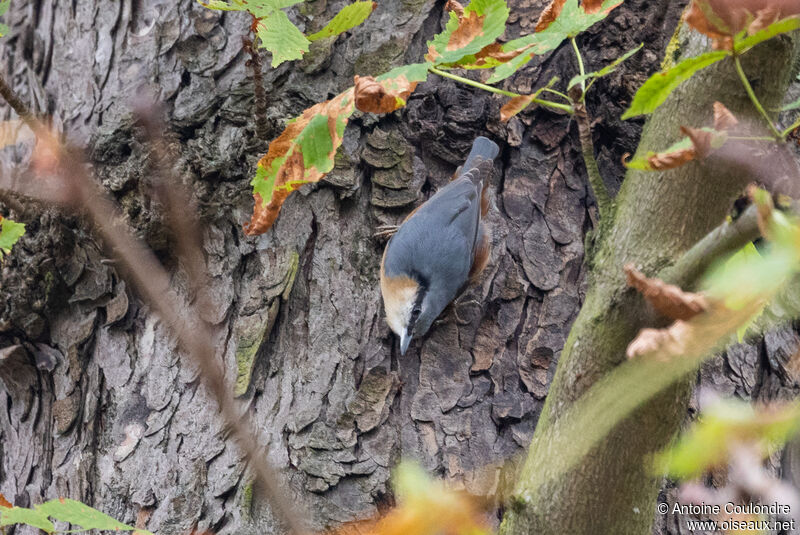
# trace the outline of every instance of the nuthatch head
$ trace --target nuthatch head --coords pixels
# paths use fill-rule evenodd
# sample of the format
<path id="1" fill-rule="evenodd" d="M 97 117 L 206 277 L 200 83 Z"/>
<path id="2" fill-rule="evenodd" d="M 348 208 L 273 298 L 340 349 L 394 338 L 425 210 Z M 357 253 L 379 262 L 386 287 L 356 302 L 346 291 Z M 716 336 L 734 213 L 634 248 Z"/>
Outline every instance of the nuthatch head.
<path id="1" fill-rule="evenodd" d="M 456 173 L 456 177 L 408 216 L 387 244 L 381 263 L 380 281 L 388 325 L 399 336 L 401 354 L 405 354 L 412 338 L 424 336 L 437 316 L 484 270 L 489 258 L 489 238 L 482 221 L 489 208 L 486 190 L 495 158 L 500 150 L 495 143 L 484 137 L 477 137 L 466 162 Z"/>

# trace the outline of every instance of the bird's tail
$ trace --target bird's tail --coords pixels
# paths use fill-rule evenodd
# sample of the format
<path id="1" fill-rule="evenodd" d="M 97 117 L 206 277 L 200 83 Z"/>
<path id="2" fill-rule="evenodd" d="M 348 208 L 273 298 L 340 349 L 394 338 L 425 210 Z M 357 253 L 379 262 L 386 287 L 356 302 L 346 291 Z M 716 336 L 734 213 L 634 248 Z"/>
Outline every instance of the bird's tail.
<path id="1" fill-rule="evenodd" d="M 499 152 L 499 148 L 496 143 L 485 137 L 479 136 L 474 140 L 472 148 L 465 162 L 461 168 L 461 175 L 466 174 L 481 166 L 481 162 L 492 162 Z M 482 172 L 470 173 L 478 179 L 482 179 Z M 491 168 L 491 164 L 487 167 Z"/>

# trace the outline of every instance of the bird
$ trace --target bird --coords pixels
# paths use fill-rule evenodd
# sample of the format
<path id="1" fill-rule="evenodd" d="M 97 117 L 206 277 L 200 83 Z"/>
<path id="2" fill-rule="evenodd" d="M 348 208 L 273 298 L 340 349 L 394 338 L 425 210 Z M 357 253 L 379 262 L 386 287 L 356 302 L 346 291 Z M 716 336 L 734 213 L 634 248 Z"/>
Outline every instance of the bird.
<path id="1" fill-rule="evenodd" d="M 475 139 L 466 161 L 456 172 L 453 179 L 407 216 L 388 241 L 381 261 L 380 286 L 388 325 L 399 338 L 401 356 L 405 354 L 412 339 L 424 336 L 444 309 L 471 284 L 475 282 L 488 263 L 490 250 L 489 234 L 483 222 L 489 208 L 487 189 L 493 166 L 493 161 L 499 151 L 498 145 L 486 137 L 480 136 Z"/>

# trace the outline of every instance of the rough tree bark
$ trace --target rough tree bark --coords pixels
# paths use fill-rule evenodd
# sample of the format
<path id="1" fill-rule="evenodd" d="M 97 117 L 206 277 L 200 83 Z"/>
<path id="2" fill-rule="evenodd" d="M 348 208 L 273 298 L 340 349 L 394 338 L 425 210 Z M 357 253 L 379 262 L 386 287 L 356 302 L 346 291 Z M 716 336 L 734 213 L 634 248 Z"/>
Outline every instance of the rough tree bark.
<path id="1" fill-rule="evenodd" d="M 335 169 L 325 183 L 291 196 L 273 230 L 256 239 L 245 238 L 240 229 L 252 206 L 248 183 L 264 143 L 254 137 L 253 92 L 240 42 L 248 17 L 210 12 L 191 0 L 122 0 L 118 2 L 41 0 L 30 3 L 15 2 L 6 20 L 13 32 L 0 43 L 6 74 L 23 97 L 79 141 L 89 144 L 96 175 L 122 205 L 129 221 L 173 270 L 175 292 L 187 291 L 150 185 L 148 146 L 129 116 L 130 98 L 146 89 L 166 103 L 176 168 L 194 193 L 206 228 L 202 232 L 215 305 L 203 314 L 216 327 L 217 349 L 231 387 L 261 429 L 270 458 L 290 480 L 288 491 L 313 514 L 308 523 L 317 529 L 375 513 L 391 501 L 388 482 L 391 467 L 400 457 L 413 458 L 455 486 L 483 495 L 498 487 L 501 466 L 528 447 L 570 325 L 584 300 L 583 242 L 594 208 L 586 187 L 575 126 L 566 117 L 535 109 L 501 126 L 498 99 L 433 77 L 419 87 L 404 110 L 383 118 L 363 114 L 350 121 Z M 198 528 L 223 533 L 280 533 L 281 529 L 259 496 L 236 449 L 229 444 L 194 370 L 181 361 L 166 326 L 129 291 L 82 218 L 30 203 L 12 215 L 28 224 L 28 232 L 2 266 L 0 332 L 0 492 L 23 507 L 60 495 L 82 500 L 120 519 L 166 535 Z M 493 181 L 492 262 L 476 294 L 482 303 L 465 327 L 448 320 L 401 359 L 382 317 L 377 279 L 382 244 L 370 238 L 376 225 L 397 220 L 448 179 L 478 133 L 490 135 L 504 146 Z M 349 86 L 354 74 L 376 74 L 422 57 L 426 41 L 441 28 L 443 1 L 409 0 L 381 3 L 359 32 L 315 45 L 303 61 L 264 71 L 272 137 L 287 119 Z M 589 105 L 599 120 L 595 132 L 600 164 L 609 180 L 622 176 L 621 155 L 634 150 L 641 125 L 617 120 L 636 88 L 657 66 L 681 5 L 631 0 L 581 38 L 589 66 L 597 66 L 644 41 L 646 49 L 614 75 L 598 83 Z M 724 369 L 708 372 L 714 381 L 751 396 L 786 382 L 778 373 L 794 334 L 788 330 L 773 342 L 729 352 Z M 566 48 L 530 66 L 508 83 L 523 92 L 556 74 L 567 80 L 576 69 Z M 316 30 L 346 2 L 315 0 L 291 13 L 301 27 Z M 545 1 L 514 0 L 507 38 L 530 32 Z M 6 149 L 2 173 L 25 156 Z"/>

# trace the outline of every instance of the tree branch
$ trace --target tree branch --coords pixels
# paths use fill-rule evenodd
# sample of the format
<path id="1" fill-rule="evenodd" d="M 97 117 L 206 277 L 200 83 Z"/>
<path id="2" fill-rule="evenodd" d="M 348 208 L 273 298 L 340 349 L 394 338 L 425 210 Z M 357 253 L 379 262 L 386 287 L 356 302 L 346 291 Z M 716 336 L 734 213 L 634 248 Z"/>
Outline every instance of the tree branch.
<path id="1" fill-rule="evenodd" d="M 752 204 L 735 220 L 725 222 L 710 232 L 680 257 L 675 264 L 661 271 L 658 275 L 660 279 L 685 289 L 691 289 L 713 262 L 740 249 L 760 236 L 757 208 Z"/>

